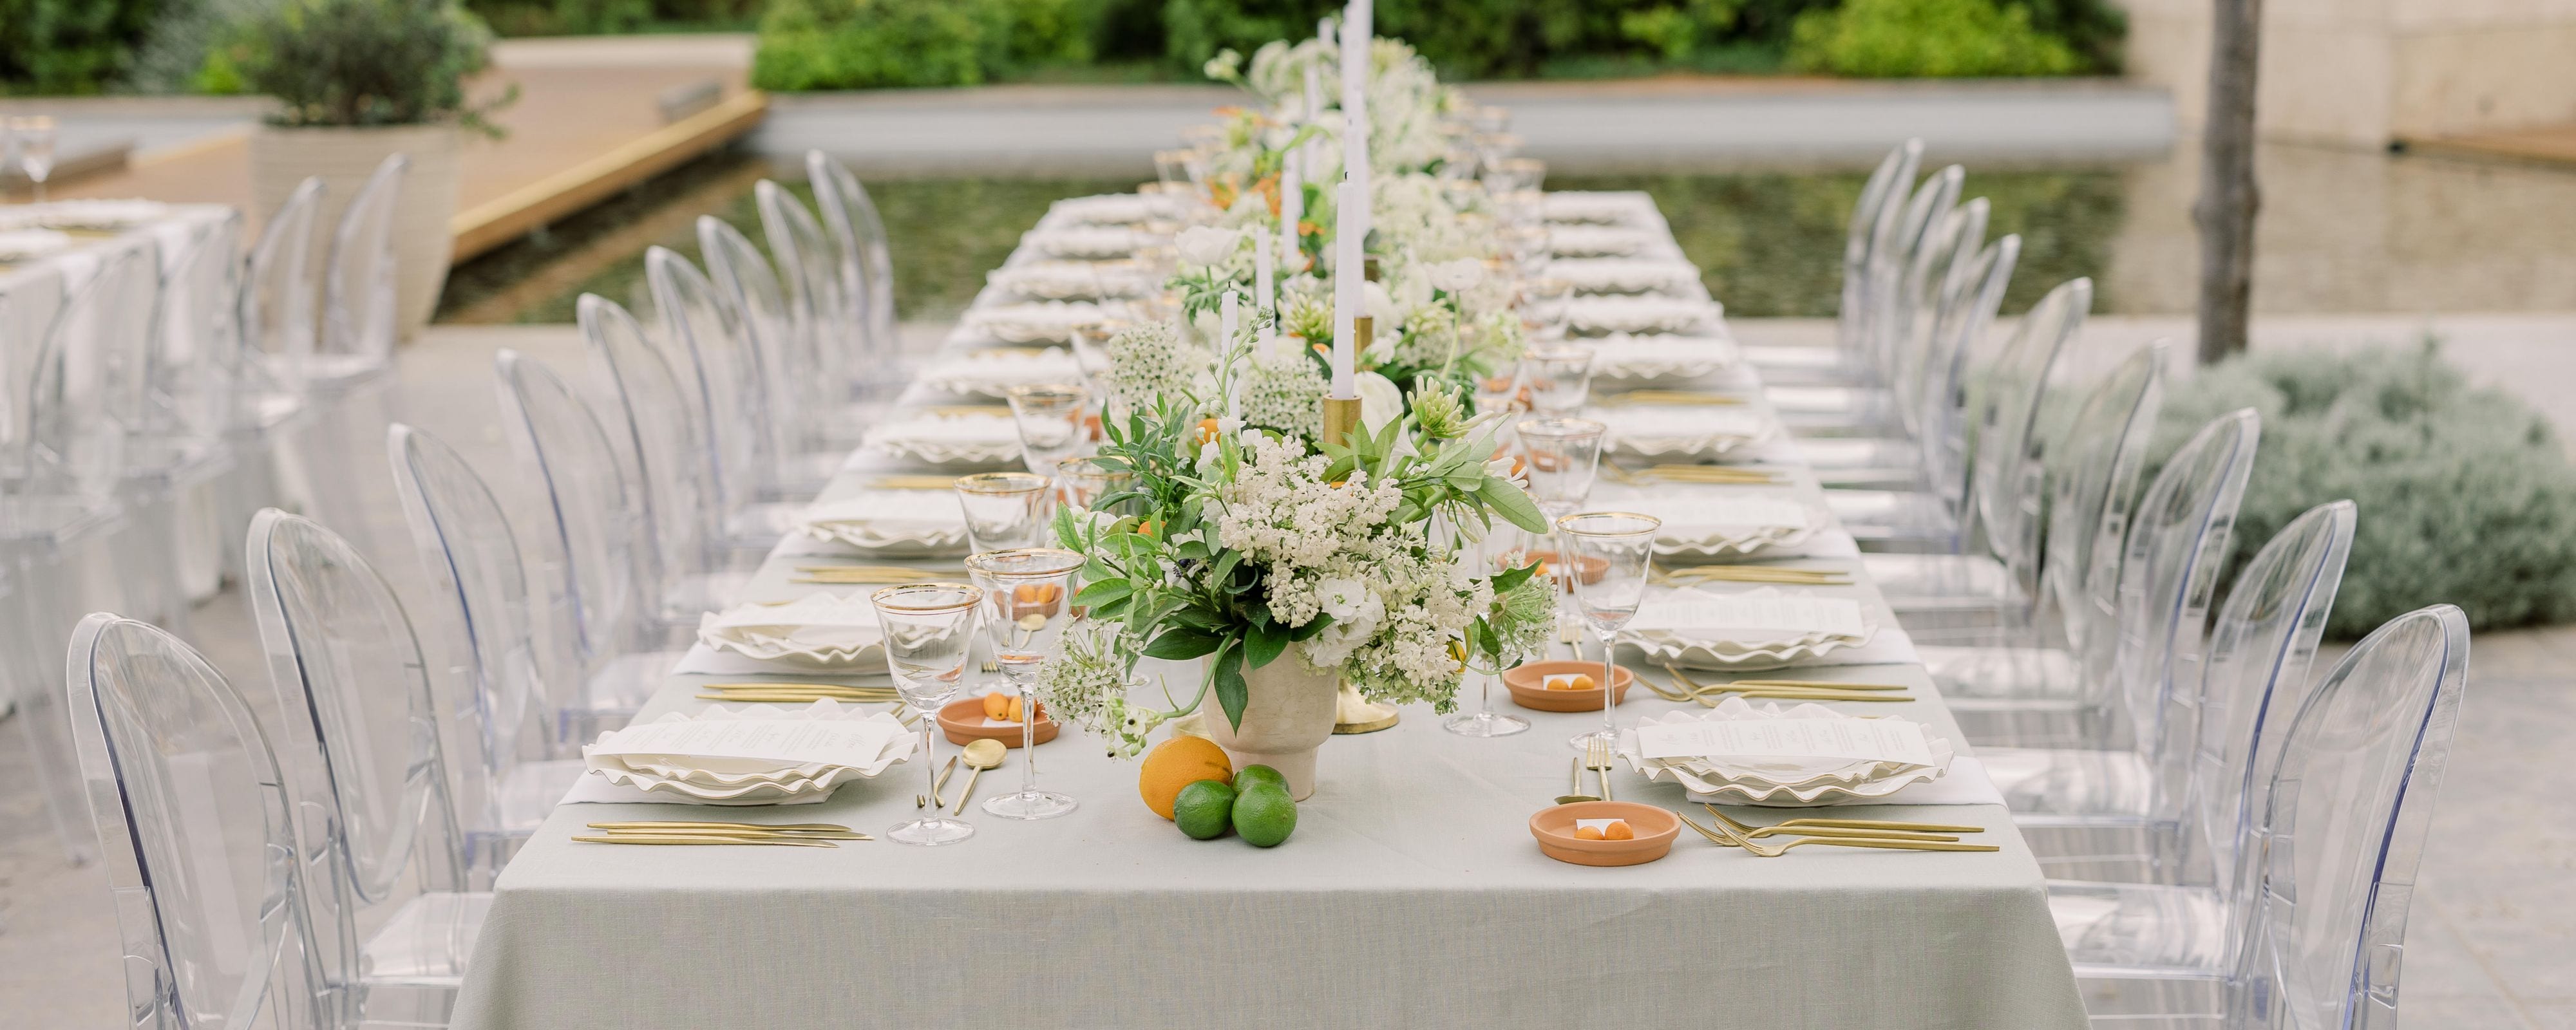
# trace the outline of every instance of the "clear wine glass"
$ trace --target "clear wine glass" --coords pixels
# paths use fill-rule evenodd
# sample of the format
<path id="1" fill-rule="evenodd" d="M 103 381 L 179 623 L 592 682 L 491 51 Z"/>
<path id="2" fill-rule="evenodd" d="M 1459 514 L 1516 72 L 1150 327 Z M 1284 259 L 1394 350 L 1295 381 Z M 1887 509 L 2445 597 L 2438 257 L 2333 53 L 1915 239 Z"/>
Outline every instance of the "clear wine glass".
<path id="1" fill-rule="evenodd" d="M 1087 439 L 1088 391 L 1080 384 L 1020 384 L 1008 388 L 1007 397 L 1028 472 L 1056 481 L 1059 465 L 1079 451 Z"/>
<path id="2" fill-rule="evenodd" d="M 923 737 L 922 758 L 927 793 L 936 793 L 935 746 L 939 731 L 937 712 L 959 692 L 973 647 L 981 590 L 966 584 L 928 583 L 887 587 L 871 594 L 891 675 L 907 706 L 917 713 Z M 902 843 L 927 846 L 951 844 L 974 836 L 974 826 L 961 820 L 944 817 L 935 810 L 889 829 L 888 837 Z"/>
<path id="3" fill-rule="evenodd" d="M 1034 766 L 1035 732 L 1040 700 L 1032 693 L 1043 664 L 1058 653 L 1063 630 L 1074 618 L 1073 595 L 1079 586 L 1074 577 L 1085 561 L 1080 554 L 1047 547 L 976 553 L 965 561 L 970 576 L 983 595 L 983 623 L 995 662 L 1022 702 L 1022 783 L 1020 791 L 987 799 L 984 811 L 1005 818 L 1035 820 L 1057 817 L 1074 811 L 1078 803 L 1069 795 L 1037 789 Z"/>
<path id="4" fill-rule="evenodd" d="M 1517 734 L 1531 728 L 1527 719 L 1497 712 L 1492 708 L 1491 693 L 1497 673 L 1477 673 L 1481 683 L 1479 711 L 1454 714 L 1443 722 L 1444 730 L 1469 737 L 1488 738 Z M 1525 566 L 1527 547 L 1518 539 L 1523 532 L 1507 525 L 1498 525 L 1469 550 L 1488 574 Z M 1502 665 L 1518 664 L 1520 655 Z"/>
<path id="5" fill-rule="evenodd" d="M 1582 409 L 1587 400 L 1594 353 L 1587 346 L 1561 345 L 1532 347 L 1524 354 L 1524 375 L 1529 383 L 1533 410 L 1542 415 L 1567 416 Z"/>
<path id="6" fill-rule="evenodd" d="M 1095 457 L 1077 457 L 1062 462 L 1058 469 L 1062 500 L 1086 511 L 1100 511 L 1102 499 L 1126 489 L 1134 482 L 1134 474 L 1126 469 L 1110 467 Z M 1108 509 L 1110 514 L 1122 514 L 1133 505 L 1122 500 Z"/>
<path id="7" fill-rule="evenodd" d="M 1523 474 L 1533 500 L 1550 521 L 1581 509 L 1593 485 L 1607 428 L 1603 423 L 1586 419 L 1545 417 L 1520 420 L 1514 427 Z M 1561 543 L 1539 550 L 1543 537 L 1535 537 L 1525 542 L 1520 565 L 1535 560 L 1542 563 L 1542 571 L 1554 581 L 1554 597 L 1559 600 L 1557 636 L 1570 646 L 1576 641 L 1572 627 L 1565 623 L 1564 601 L 1568 591 Z"/>
<path id="8" fill-rule="evenodd" d="M 1614 648 L 1617 633 L 1634 617 L 1642 601 L 1651 564 L 1652 546 L 1662 523 L 1648 515 L 1620 512 L 1590 512 L 1559 517 L 1556 522 L 1560 544 L 1567 552 L 1577 610 L 1595 634 L 1602 648 L 1603 728 L 1572 737 L 1570 743 L 1580 751 L 1597 739 L 1617 744 Z"/>
<path id="9" fill-rule="evenodd" d="M 998 472 L 960 476 L 954 484 L 966 522 L 970 553 L 1039 546 L 1048 542 L 1055 506 L 1055 493 L 1049 477 L 1027 472 Z"/>
<path id="10" fill-rule="evenodd" d="M 16 139 L 20 164 L 33 188 L 33 200 L 39 204 L 45 201 L 46 182 L 55 164 L 56 150 L 56 120 L 50 116 L 36 115 L 11 119 L 12 136 Z"/>
<path id="11" fill-rule="evenodd" d="M 1525 322 L 1530 328 L 1531 338 L 1543 344 L 1556 344 L 1564 340 L 1568 332 L 1568 319 L 1573 291 L 1571 281 L 1551 276 L 1541 276 L 1529 281 L 1522 291 L 1522 310 Z"/>

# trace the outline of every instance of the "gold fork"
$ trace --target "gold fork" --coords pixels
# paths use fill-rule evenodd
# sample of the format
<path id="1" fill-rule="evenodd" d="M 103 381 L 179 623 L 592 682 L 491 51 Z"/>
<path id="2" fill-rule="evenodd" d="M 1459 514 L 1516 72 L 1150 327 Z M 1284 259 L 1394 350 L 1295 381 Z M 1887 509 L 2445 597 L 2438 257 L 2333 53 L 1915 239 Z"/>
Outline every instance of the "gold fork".
<path id="1" fill-rule="evenodd" d="M 868 486 L 872 489 L 946 491 L 953 489 L 958 477 L 933 475 L 888 475 L 869 480 Z"/>
<path id="2" fill-rule="evenodd" d="M 1692 566 L 1675 569 L 1651 571 L 1650 576 L 1663 585 L 1676 586 L 1707 582 L 1727 582 L 1809 586 L 1844 586 L 1855 585 L 1851 575 L 1846 571 L 1786 568 L 1763 566 Z"/>
<path id="3" fill-rule="evenodd" d="M 1712 804 L 1703 803 L 1703 808 L 1715 819 L 1741 832 L 1750 833 L 1756 829 L 1782 831 L 1844 829 L 1932 833 L 1936 834 L 1983 833 L 1985 828 L 1978 826 L 1824 817 L 1802 817 L 1785 820 L 1770 827 L 1752 827 L 1728 816 Z"/>
<path id="4" fill-rule="evenodd" d="M 588 828 L 603 831 L 613 836 L 639 835 L 646 836 L 688 835 L 757 838 L 783 837 L 797 839 L 832 840 L 873 840 L 870 836 L 836 824 L 787 824 L 775 825 L 740 823 L 680 821 L 632 821 L 628 822 L 597 822 L 588 824 Z"/>
<path id="5" fill-rule="evenodd" d="M 1771 681 L 1745 680 L 1727 684 L 1702 685 L 1684 674 L 1674 665 L 1666 664 L 1662 668 L 1687 695 L 1682 697 L 1656 688 L 1657 695 L 1673 701 L 1693 700 L 1705 707 L 1715 707 L 1724 696 L 1730 694 L 1750 699 L 1907 703 L 1913 699 L 1901 686 L 1876 684 L 1829 685 L 1822 681 Z"/>
<path id="6" fill-rule="evenodd" d="M 1600 799 L 1605 800 L 1615 800 L 1609 774 L 1613 766 L 1611 759 L 1611 747 L 1609 741 L 1594 739 L 1586 742 L 1585 766 L 1594 771 L 1601 788 Z"/>
<path id="7" fill-rule="evenodd" d="M 1779 857 L 1797 846 L 1814 845 L 1921 851 L 1995 852 L 2000 850 L 1999 846 L 1912 839 L 1804 836 L 1766 847 L 1739 835 L 1713 830 L 1677 813 L 1677 818 L 1714 843 L 1741 848 L 1756 857 Z"/>
<path id="8" fill-rule="evenodd" d="M 1705 391 L 1642 389 L 1612 395 L 1603 399 L 1604 403 L 1615 406 L 1624 405 L 1651 406 L 1733 406 L 1748 403 L 1746 398 Z"/>

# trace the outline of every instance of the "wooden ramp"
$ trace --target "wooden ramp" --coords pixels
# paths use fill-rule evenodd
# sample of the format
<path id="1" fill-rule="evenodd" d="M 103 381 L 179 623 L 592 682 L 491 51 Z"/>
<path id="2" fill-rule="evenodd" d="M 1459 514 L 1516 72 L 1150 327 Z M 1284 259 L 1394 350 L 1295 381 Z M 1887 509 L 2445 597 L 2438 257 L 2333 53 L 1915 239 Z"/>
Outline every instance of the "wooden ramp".
<path id="1" fill-rule="evenodd" d="M 2576 123 L 2504 131 L 2404 140 L 2401 145 L 2410 152 L 2502 160 L 2576 168 Z"/>
<path id="2" fill-rule="evenodd" d="M 683 162 L 724 146 L 758 127 L 768 108 L 767 95 L 747 88 L 742 66 L 729 63 L 608 64 L 581 61 L 556 63 L 506 63 L 473 84 L 475 94 L 489 98 L 516 84 L 520 99 L 491 118 L 508 133 L 499 141 L 470 136 L 459 157 L 459 202 L 451 224 L 455 261 L 469 259 L 582 209 Z M 207 137 L 185 146 L 138 156 L 124 170 L 93 175 L 53 192 L 60 197 L 143 197 L 167 201 L 229 203 L 251 215 L 250 234 L 257 231 L 250 179 L 249 128 Z"/>

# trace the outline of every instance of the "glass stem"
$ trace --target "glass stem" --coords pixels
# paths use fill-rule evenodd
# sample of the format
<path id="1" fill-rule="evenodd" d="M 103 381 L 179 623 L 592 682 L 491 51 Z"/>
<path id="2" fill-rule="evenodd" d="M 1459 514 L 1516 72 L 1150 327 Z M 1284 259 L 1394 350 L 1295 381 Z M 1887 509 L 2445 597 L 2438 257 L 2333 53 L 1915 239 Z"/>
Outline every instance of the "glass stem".
<path id="1" fill-rule="evenodd" d="M 1015 687 L 1022 704 L 1023 747 L 1022 752 L 1022 794 L 1033 798 L 1036 792 L 1034 762 L 1034 725 L 1038 718 L 1037 701 L 1030 695 L 1027 684 L 1023 682 L 1014 682 Z"/>
<path id="2" fill-rule="evenodd" d="M 935 800 L 937 796 L 937 773 L 935 759 L 935 738 L 936 720 L 934 714 L 924 713 L 921 718 L 923 741 L 923 761 L 926 777 L 926 796 Z M 924 818 L 934 818 L 937 809 L 934 803 L 933 816 Z"/>
<path id="3" fill-rule="evenodd" d="M 1487 673 L 1481 677 L 1480 703 L 1481 714 L 1483 718 L 1488 719 L 1492 718 L 1491 697 L 1491 688 L 1496 677 Z"/>
<path id="4" fill-rule="evenodd" d="M 1618 696 L 1615 686 L 1615 668 L 1613 660 L 1613 633 L 1599 630 L 1598 634 L 1603 650 L 1602 666 L 1604 671 L 1601 682 L 1604 693 L 1604 733 L 1615 741 L 1616 734 L 1615 719 L 1615 708 Z"/>

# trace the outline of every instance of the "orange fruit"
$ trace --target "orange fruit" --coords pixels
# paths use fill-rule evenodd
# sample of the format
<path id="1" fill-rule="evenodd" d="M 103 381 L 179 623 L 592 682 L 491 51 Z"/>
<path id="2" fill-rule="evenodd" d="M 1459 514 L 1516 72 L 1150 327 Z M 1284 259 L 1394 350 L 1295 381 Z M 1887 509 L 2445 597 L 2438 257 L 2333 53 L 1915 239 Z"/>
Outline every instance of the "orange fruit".
<path id="1" fill-rule="evenodd" d="M 1008 710 L 1009 699 L 1004 695 L 997 692 L 985 694 L 982 700 L 982 709 L 987 718 L 998 720 L 1004 718 Z"/>
<path id="2" fill-rule="evenodd" d="M 1214 780 L 1231 785 L 1234 770 L 1224 750 L 1213 742 L 1201 737 L 1175 735 L 1150 750 L 1139 765 L 1139 792 L 1145 803 L 1158 815 L 1168 820 L 1174 819 L 1174 806 L 1181 790 L 1192 782 Z"/>
<path id="3" fill-rule="evenodd" d="M 1585 840 L 1600 840 L 1605 839 L 1605 832 L 1600 828 L 1588 826 L 1578 826 L 1574 831 L 1574 838 Z"/>
<path id="4" fill-rule="evenodd" d="M 1587 674 L 1575 674 L 1568 681 L 1567 689 L 1576 690 L 1586 690 L 1597 689 L 1599 685 L 1594 679 Z"/>
<path id="5" fill-rule="evenodd" d="M 1023 721 L 1022 718 L 1024 709 L 1022 700 L 1015 696 L 1007 702 L 1007 713 L 1004 721 L 1017 722 Z"/>
<path id="6" fill-rule="evenodd" d="M 1197 426 L 1197 432 L 1198 442 L 1203 444 L 1215 441 L 1218 437 L 1220 432 L 1218 420 L 1212 417 L 1202 419 Z"/>
<path id="7" fill-rule="evenodd" d="M 1601 836 L 1607 840 L 1633 840 L 1635 835 L 1632 828 L 1623 820 L 1615 821 L 1601 831 Z"/>

